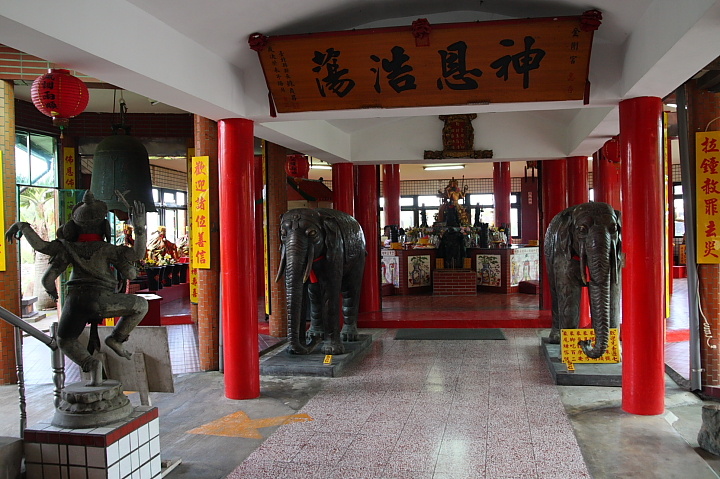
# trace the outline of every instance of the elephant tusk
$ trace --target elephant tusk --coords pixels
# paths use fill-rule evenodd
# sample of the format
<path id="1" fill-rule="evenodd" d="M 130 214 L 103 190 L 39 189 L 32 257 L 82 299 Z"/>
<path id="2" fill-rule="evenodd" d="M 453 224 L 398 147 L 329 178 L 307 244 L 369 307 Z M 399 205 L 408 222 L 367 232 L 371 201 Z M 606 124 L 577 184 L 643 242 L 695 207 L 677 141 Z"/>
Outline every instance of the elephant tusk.
<path id="1" fill-rule="evenodd" d="M 587 269 L 587 261 L 586 250 L 584 242 L 580 244 L 580 255 L 579 253 L 580 261 L 580 273 L 583 284 L 587 285 L 590 281 L 589 275 Z"/>
<path id="2" fill-rule="evenodd" d="M 303 283 L 307 282 L 310 276 L 312 270 L 314 259 L 314 246 L 312 243 L 308 246 L 308 250 L 307 261 L 306 266 L 303 278 Z"/>
<path id="3" fill-rule="evenodd" d="M 277 281 L 278 283 L 285 273 L 286 265 L 286 250 L 284 245 L 285 244 L 281 245 L 281 257 L 279 266 L 276 278 L 276 283 Z"/>

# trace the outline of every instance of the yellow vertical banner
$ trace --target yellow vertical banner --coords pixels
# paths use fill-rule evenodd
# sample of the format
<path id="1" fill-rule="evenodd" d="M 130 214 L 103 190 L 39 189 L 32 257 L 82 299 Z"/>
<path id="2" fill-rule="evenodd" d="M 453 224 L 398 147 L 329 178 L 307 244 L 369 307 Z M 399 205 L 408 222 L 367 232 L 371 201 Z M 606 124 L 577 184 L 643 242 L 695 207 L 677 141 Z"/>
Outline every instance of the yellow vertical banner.
<path id="1" fill-rule="evenodd" d="M 0 150 L 0 271 L 6 271 L 6 242 L 4 232 L 7 230 L 5 226 L 4 209 L 4 172 L 2 166 L 4 164 L 2 160 L 2 150 Z"/>
<path id="2" fill-rule="evenodd" d="M 62 188 L 65 189 L 76 189 L 76 159 L 75 148 L 65 147 L 63 150 L 63 159 Z"/>
<path id="3" fill-rule="evenodd" d="M 197 269 L 190 267 L 190 299 L 191 303 L 198 303 L 198 280 Z"/>
<path id="4" fill-rule="evenodd" d="M 263 231 L 263 249 L 264 283 L 265 305 L 265 314 L 269 316 L 272 312 L 272 307 L 270 289 L 269 252 L 268 221 L 268 203 L 267 192 L 268 188 L 267 173 L 267 145 L 265 140 L 262 140 L 262 158 L 261 163 L 262 167 L 263 189 L 262 193 Z"/>
<path id="5" fill-rule="evenodd" d="M 720 215 L 720 140 L 720 132 L 716 131 L 696 133 L 696 181 L 697 189 L 696 193 L 697 227 L 697 262 L 701 264 L 720 264 L 720 240 L 718 240 L 718 231 Z"/>
<path id="6" fill-rule="evenodd" d="M 191 166 L 192 170 L 191 195 L 191 243 L 192 247 L 191 268 L 210 269 L 210 210 L 209 187 L 209 156 L 203 156 L 192 157 Z"/>
<path id="7" fill-rule="evenodd" d="M 673 196 L 673 187 L 670 178 L 671 169 L 672 167 L 670 159 L 668 131 L 668 112 L 663 112 L 663 147 L 664 191 L 664 226 L 665 252 L 664 259 L 665 281 L 665 318 L 669 318 L 671 313 L 670 309 L 671 289 L 672 275 L 673 239 L 671 235 L 670 227 L 673 220 L 670 216 L 670 206 Z"/>

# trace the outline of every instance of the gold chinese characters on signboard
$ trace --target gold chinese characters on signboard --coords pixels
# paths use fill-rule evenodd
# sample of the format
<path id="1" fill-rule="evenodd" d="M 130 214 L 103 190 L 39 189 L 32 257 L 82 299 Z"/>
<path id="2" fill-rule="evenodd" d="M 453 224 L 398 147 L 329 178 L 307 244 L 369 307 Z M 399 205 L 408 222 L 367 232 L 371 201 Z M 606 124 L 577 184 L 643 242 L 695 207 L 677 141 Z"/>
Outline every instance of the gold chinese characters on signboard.
<path id="1" fill-rule="evenodd" d="M 586 355 L 579 345 L 580 341 L 595 341 L 595 333 L 593 329 L 561 329 L 561 340 L 562 362 L 567 364 L 582 363 L 616 363 L 620 362 L 620 355 L 618 339 L 618 328 L 612 328 L 609 332 L 609 338 L 606 352 L 600 358 L 591 358 Z"/>
<path id="2" fill-rule="evenodd" d="M 416 21 L 413 26 L 270 37 L 254 34 L 249 38 L 250 47 L 258 52 L 264 74 L 278 113 L 369 108 L 386 108 L 519 102 L 577 100 L 587 99 L 587 80 L 594 29 L 600 25 L 601 12 L 592 11 L 580 16 L 432 25 L 423 20 Z M 420 35 L 416 25 L 424 21 Z"/>
<path id="3" fill-rule="evenodd" d="M 192 225 L 191 230 L 191 268 L 210 269 L 210 233 L 209 156 L 200 156 L 192 157 L 191 196 Z"/>

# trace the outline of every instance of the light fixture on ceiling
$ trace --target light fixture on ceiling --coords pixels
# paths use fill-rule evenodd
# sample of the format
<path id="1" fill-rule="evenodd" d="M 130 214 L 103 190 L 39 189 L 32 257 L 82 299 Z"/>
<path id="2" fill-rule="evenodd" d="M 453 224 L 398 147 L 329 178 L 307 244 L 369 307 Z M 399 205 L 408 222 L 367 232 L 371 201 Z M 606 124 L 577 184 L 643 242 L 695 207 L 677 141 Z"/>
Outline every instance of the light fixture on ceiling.
<path id="1" fill-rule="evenodd" d="M 310 167 L 312 169 L 320 169 L 331 170 L 333 166 L 324 161 L 314 157 L 310 156 L 309 155 Z"/>
<path id="2" fill-rule="evenodd" d="M 667 103 L 666 106 L 674 108 L 677 108 L 677 104 L 673 103 Z"/>
<path id="3" fill-rule="evenodd" d="M 445 170 L 458 169 L 464 169 L 466 165 L 463 164 L 459 165 L 447 165 L 427 166 L 423 166 L 424 170 L 429 171 Z"/>

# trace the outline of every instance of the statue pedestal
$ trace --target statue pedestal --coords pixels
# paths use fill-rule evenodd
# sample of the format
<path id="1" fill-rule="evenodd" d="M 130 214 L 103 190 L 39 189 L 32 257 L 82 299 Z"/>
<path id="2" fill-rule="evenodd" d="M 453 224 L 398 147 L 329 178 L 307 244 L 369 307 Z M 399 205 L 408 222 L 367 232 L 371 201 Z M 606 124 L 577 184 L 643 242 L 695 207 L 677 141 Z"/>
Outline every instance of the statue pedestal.
<path id="1" fill-rule="evenodd" d="M 148 406 L 138 406 L 126 419 L 102 427 L 83 429 L 65 429 L 51 425 L 49 421 L 26 428 L 24 434 L 24 442 L 27 479 L 73 477 L 139 477 L 162 478 L 160 450 L 158 408 Z"/>

